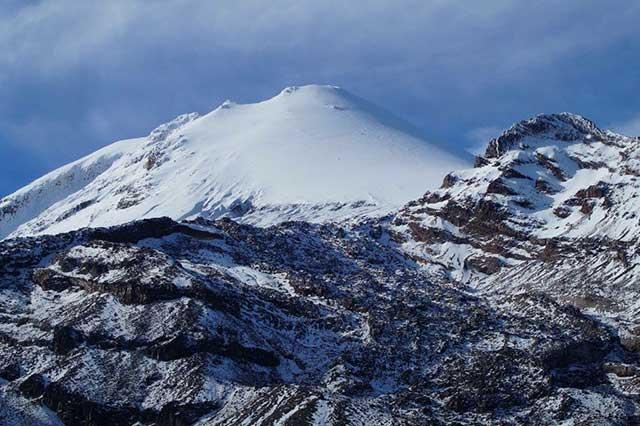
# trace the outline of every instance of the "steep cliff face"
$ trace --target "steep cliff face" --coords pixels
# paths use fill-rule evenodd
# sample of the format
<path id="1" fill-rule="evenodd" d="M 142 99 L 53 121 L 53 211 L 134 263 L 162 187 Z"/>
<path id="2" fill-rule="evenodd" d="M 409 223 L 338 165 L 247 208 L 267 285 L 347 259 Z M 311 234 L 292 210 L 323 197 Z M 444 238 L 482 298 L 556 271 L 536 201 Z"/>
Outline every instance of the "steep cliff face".
<path id="1" fill-rule="evenodd" d="M 640 348 L 638 299 L 640 295 L 639 264 L 640 219 L 637 215 L 640 190 L 639 174 L 640 140 L 601 130 L 591 121 L 579 116 L 564 113 L 540 116 L 518 123 L 490 142 L 484 156 L 477 159 L 475 168 L 448 174 L 439 190 L 429 192 L 419 200 L 408 204 L 394 219 L 390 227 L 395 239 L 408 254 L 431 270 L 436 270 L 475 289 L 475 294 L 488 300 L 500 299 L 506 294 L 515 295 L 542 293 L 562 304 L 576 308 L 610 327 L 633 361 L 627 378 L 615 386 L 632 395 L 637 362 L 635 353 Z"/>

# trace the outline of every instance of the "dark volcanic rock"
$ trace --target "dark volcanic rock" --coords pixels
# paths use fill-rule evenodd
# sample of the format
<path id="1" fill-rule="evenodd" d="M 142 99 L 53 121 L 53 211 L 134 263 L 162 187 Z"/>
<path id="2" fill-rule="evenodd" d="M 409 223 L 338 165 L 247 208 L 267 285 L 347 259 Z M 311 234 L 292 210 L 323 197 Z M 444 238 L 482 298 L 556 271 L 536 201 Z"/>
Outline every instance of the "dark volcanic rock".
<path id="1" fill-rule="evenodd" d="M 53 340 L 53 351 L 62 355 L 66 355 L 81 344 L 84 339 L 81 333 L 71 327 L 61 326 L 55 328 Z"/>

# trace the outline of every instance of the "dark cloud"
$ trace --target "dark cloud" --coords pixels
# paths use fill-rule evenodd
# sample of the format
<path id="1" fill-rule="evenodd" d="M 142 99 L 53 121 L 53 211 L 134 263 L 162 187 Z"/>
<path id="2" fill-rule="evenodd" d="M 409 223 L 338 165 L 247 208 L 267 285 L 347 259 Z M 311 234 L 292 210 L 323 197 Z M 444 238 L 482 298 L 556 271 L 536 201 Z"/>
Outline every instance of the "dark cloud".
<path id="1" fill-rule="evenodd" d="M 531 2 L 493 1 L 474 2 L 440 1 L 275 1 L 210 2 L 185 0 L 84 2 L 75 0 L 9 2 L 0 15 L 0 193 L 7 193 L 38 174 L 87 153 L 115 139 L 142 135 L 158 124 L 187 111 L 207 112 L 227 98 L 246 103 L 274 95 L 284 86 L 309 83 L 336 83 L 393 111 L 423 128 L 432 139 L 460 152 L 468 143 L 473 129 L 500 127 L 535 113 L 568 110 L 585 114 L 603 123 L 619 122 L 636 115 L 640 105 L 634 94 L 640 86 L 639 3 L 632 1 L 539 1 Z"/>

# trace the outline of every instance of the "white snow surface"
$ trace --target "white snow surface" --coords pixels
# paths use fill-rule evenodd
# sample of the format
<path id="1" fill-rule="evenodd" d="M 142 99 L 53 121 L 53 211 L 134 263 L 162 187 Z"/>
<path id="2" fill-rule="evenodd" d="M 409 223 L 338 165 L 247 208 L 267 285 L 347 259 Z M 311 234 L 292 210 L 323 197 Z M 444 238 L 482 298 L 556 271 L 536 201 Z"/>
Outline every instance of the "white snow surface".
<path id="1" fill-rule="evenodd" d="M 380 108 L 337 87 L 311 85 L 287 88 L 271 99 L 253 104 L 236 104 L 228 101 L 207 115 L 187 114 L 159 127 L 147 137 L 118 142 L 48 174 L 0 201 L 0 238 L 64 232 L 88 226 L 108 226 L 142 218 L 168 216 L 174 219 L 185 219 L 200 215 L 210 218 L 229 216 L 248 223 L 268 225 L 287 220 L 305 220 L 313 222 L 344 220 L 358 216 L 386 214 L 439 185 L 446 172 L 465 167 L 465 162 L 429 143 L 412 126 Z"/>

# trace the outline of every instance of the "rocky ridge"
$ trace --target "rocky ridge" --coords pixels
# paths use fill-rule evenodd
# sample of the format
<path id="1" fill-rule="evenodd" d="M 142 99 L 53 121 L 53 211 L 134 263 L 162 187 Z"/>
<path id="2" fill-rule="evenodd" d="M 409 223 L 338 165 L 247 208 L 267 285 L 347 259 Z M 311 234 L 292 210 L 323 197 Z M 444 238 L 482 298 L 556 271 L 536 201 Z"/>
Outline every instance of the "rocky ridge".
<path id="1" fill-rule="evenodd" d="M 638 140 L 598 129 L 593 122 L 572 114 L 542 115 L 517 124 L 492 141 L 474 169 L 447 174 L 441 189 L 427 193 L 395 214 L 343 224 L 282 223 L 265 229 L 233 221 L 198 218 L 179 222 L 166 218 L 144 220 L 113 227 L 80 230 L 56 235 L 11 239 L 0 242 L 0 419 L 13 424 L 143 424 L 147 425 L 284 424 L 407 424 L 639 424 L 640 332 L 637 301 L 638 221 L 634 214 L 637 190 Z"/>
<path id="2" fill-rule="evenodd" d="M 504 266 L 511 266 L 536 259 L 550 259 L 562 246 L 599 241 L 605 246 L 615 246 L 622 257 L 632 260 L 634 256 L 623 256 L 623 252 L 634 246 L 640 234 L 640 221 L 636 213 L 640 197 L 640 140 L 601 130 L 591 121 L 576 115 L 565 113 L 552 115 L 543 115 L 518 123 L 490 142 L 484 156 L 477 158 L 475 168 L 453 172 L 445 176 L 441 189 L 429 192 L 419 200 L 409 203 L 394 220 L 393 228 L 409 253 L 440 262 L 459 280 L 470 280 L 497 272 Z"/>

